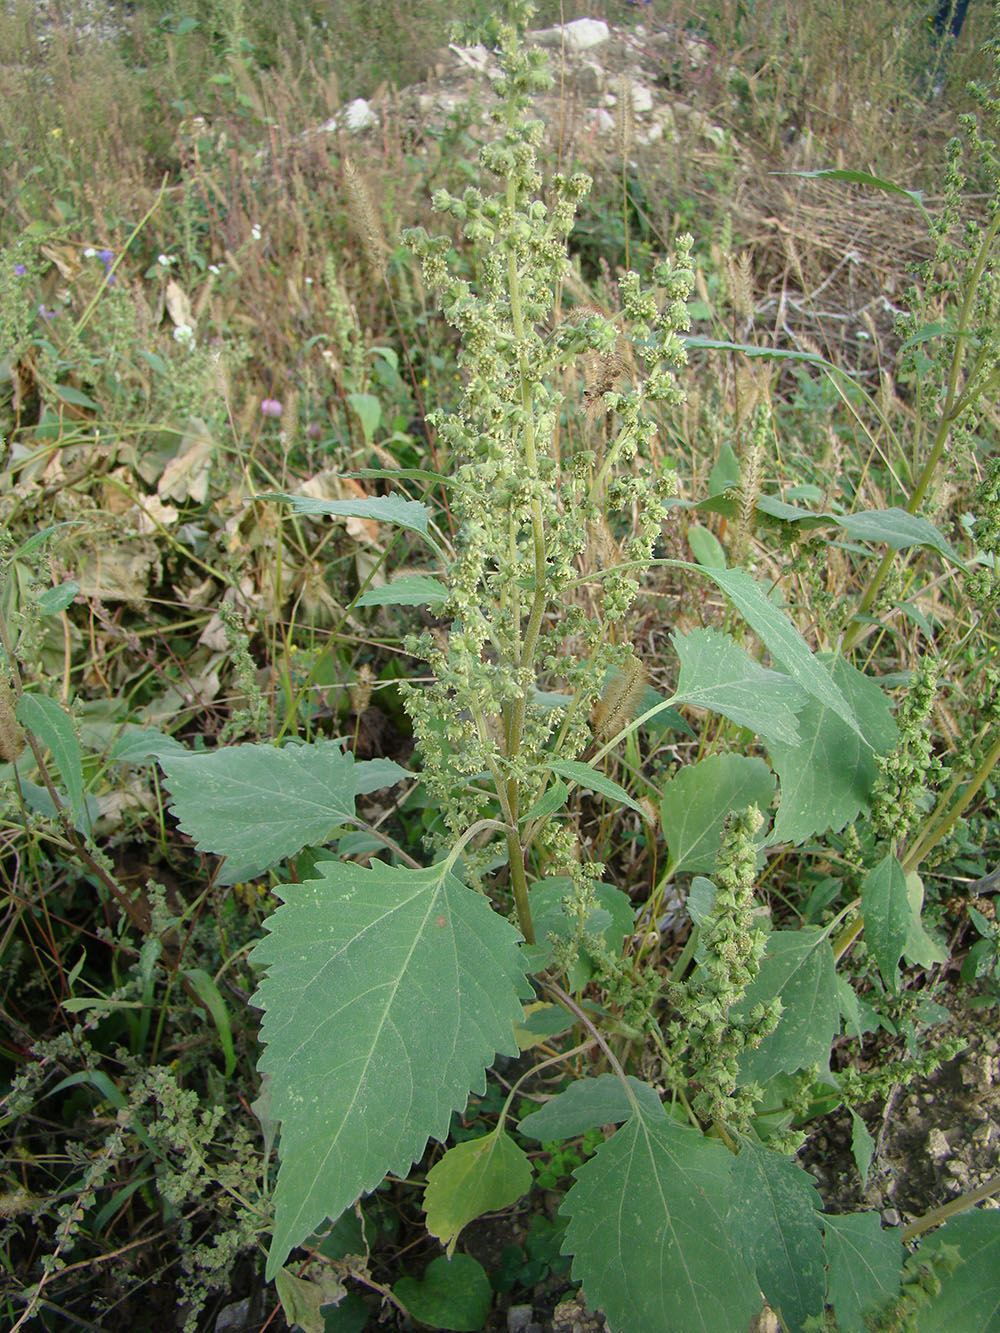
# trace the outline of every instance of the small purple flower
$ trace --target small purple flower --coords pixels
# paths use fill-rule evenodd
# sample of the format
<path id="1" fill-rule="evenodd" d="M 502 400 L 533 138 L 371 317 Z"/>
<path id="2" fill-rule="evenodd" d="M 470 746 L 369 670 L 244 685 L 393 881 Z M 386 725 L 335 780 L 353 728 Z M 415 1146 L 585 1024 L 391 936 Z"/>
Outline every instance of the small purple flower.
<path id="1" fill-rule="evenodd" d="M 48 320 L 55 318 L 58 312 L 56 309 L 46 310 L 44 304 L 40 303 L 38 307 L 38 313 L 43 319 Z"/>
<path id="2" fill-rule="evenodd" d="M 265 417 L 274 418 L 278 418 L 282 415 L 283 407 L 280 401 L 272 399 L 264 399 L 261 403 L 261 412 Z"/>
<path id="3" fill-rule="evenodd" d="M 311 423 L 307 429 L 307 435 L 310 440 L 318 440 L 322 434 L 322 427 L 317 423 Z"/>
<path id="4" fill-rule="evenodd" d="M 13 271 L 16 276 L 21 277 L 26 276 L 27 272 L 27 268 L 24 264 L 18 263 L 13 266 Z"/>
<path id="5" fill-rule="evenodd" d="M 116 275 L 110 272 L 114 261 L 114 252 L 109 249 L 105 248 L 96 252 L 96 256 L 102 261 L 105 267 L 107 285 L 114 285 L 116 281 Z"/>

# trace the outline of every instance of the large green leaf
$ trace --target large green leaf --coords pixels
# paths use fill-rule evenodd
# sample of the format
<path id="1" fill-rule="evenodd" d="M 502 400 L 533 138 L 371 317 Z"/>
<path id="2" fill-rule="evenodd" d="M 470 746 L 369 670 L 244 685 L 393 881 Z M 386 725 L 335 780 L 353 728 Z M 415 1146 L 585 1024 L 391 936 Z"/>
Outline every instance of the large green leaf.
<path id="1" fill-rule="evenodd" d="M 16 713 L 18 721 L 33 734 L 42 745 L 49 750 L 53 762 L 65 786 L 73 825 L 79 828 L 84 815 L 84 789 L 81 753 L 71 718 L 58 702 L 44 695 L 23 693 L 17 702 Z"/>
<path id="2" fill-rule="evenodd" d="M 432 1260 L 426 1269 L 422 1281 L 406 1276 L 400 1279 L 393 1285 L 393 1293 L 403 1304 L 412 1316 L 431 1329 L 475 1333 L 483 1328 L 491 1307 L 493 1294 L 486 1272 L 474 1258 L 460 1254 L 450 1259 L 440 1256 Z"/>
<path id="3" fill-rule="evenodd" d="M 948 960 L 948 952 L 926 930 L 921 919 L 924 900 L 924 888 L 921 876 L 915 871 L 910 871 L 906 877 L 907 889 L 910 908 L 910 922 L 903 954 L 904 958 L 912 965 L 928 968 Z"/>
<path id="4" fill-rule="evenodd" d="M 402 575 L 386 585 L 368 588 L 357 600 L 357 606 L 403 605 L 410 606 L 441 606 L 447 599 L 449 594 L 447 586 L 431 576 L 418 574 Z"/>
<path id="5" fill-rule="evenodd" d="M 633 799 L 625 789 L 615 782 L 585 763 L 573 760 L 552 760 L 547 766 L 549 770 L 575 783 L 584 789 L 593 791 L 604 796 L 613 802 L 629 806 L 645 818 L 648 814 L 639 803 Z"/>
<path id="6" fill-rule="evenodd" d="M 827 1068 L 832 1040 L 840 1024 L 833 950 L 826 935 L 815 928 L 800 931 L 775 932 L 768 936 L 767 947 L 759 972 L 734 1012 L 743 1015 L 754 1006 L 780 996 L 783 1008 L 778 1024 L 756 1050 L 745 1052 L 740 1061 L 741 1081 L 765 1083 L 776 1073 L 793 1073 L 814 1063 Z"/>
<path id="7" fill-rule="evenodd" d="M 280 494 L 265 494 L 255 498 L 267 500 L 283 500 L 289 503 L 294 511 L 306 515 L 328 515 L 336 517 L 360 517 L 388 523 L 405 528 L 426 536 L 431 512 L 427 506 L 394 493 L 388 496 L 348 501 L 329 501 L 302 495 Z"/>
<path id="8" fill-rule="evenodd" d="M 775 795 L 775 779 L 764 760 L 731 754 L 720 754 L 682 768 L 664 787 L 660 804 L 661 827 L 668 846 L 672 871 L 712 871 L 725 822 L 730 813 L 755 805 L 764 812 L 768 809 Z"/>
<path id="9" fill-rule="evenodd" d="M 352 757 L 330 740 L 280 748 L 265 744 L 241 744 L 205 753 L 160 756 L 175 816 L 198 848 L 228 858 L 219 876 L 220 884 L 232 884 L 252 877 L 310 844 L 323 844 L 339 824 L 353 819 L 355 790 Z"/>
<path id="10" fill-rule="evenodd" d="M 794 745 L 799 737 L 795 714 L 810 698 L 789 676 L 762 667 L 733 639 L 712 629 L 698 629 L 684 635 L 675 632 L 671 637 L 681 663 L 675 701 L 702 707 L 721 714 L 767 739 Z"/>
<path id="11" fill-rule="evenodd" d="M 157 760 L 161 757 L 176 756 L 184 757 L 190 753 L 181 742 L 153 727 L 144 727 L 132 724 L 126 724 L 112 745 L 109 754 L 110 760 L 139 764 Z"/>
<path id="12" fill-rule="evenodd" d="M 848 701 L 827 670 L 815 656 L 783 610 L 768 598 L 766 590 L 742 569 L 723 570 L 702 567 L 702 573 L 713 580 L 726 594 L 774 657 L 804 690 L 833 711 L 852 729 L 863 736 L 863 732 Z"/>
<path id="13" fill-rule="evenodd" d="M 362 427 L 365 442 L 370 445 L 381 420 L 382 412 L 381 405 L 378 399 L 373 395 L 365 393 L 353 393 L 346 395 L 346 400 L 356 414 Z"/>
<path id="14" fill-rule="evenodd" d="M 814 365 L 830 369 L 837 369 L 819 354 L 802 351 L 785 349 L 688 334 L 683 340 L 686 347 L 693 350 L 709 350 L 736 351 L 750 357 L 772 360 L 784 360 Z"/>
<path id="15" fill-rule="evenodd" d="M 893 550 L 900 550 L 915 546 L 927 546 L 935 549 L 953 563 L 962 564 L 961 560 L 942 534 L 927 520 L 896 506 L 885 510 L 875 511 L 862 511 L 836 518 L 836 522 L 856 540 L 888 544 Z"/>
<path id="16" fill-rule="evenodd" d="M 566 1089 L 549 1100 L 541 1109 L 526 1116 L 519 1122 L 518 1131 L 543 1143 L 571 1138 L 597 1126 L 622 1122 L 632 1116 L 635 1108 L 619 1078 L 612 1074 L 603 1074 L 593 1078 L 575 1079 Z M 659 1096 L 651 1086 L 629 1075 L 628 1082 L 635 1098 L 651 1121 L 665 1116 Z"/>
<path id="17" fill-rule="evenodd" d="M 807 1317 L 822 1315 L 826 1289 L 825 1259 L 821 1231 L 821 1202 L 813 1179 L 788 1156 L 750 1142 L 744 1142 L 734 1165 L 728 1221 L 735 1240 L 748 1267 L 755 1271 L 763 1293 L 790 1333 L 798 1333 Z"/>
<path id="18" fill-rule="evenodd" d="M 903 1253 L 898 1229 L 883 1229 L 877 1212 L 824 1217 L 825 1245 L 829 1267 L 828 1302 L 833 1305 L 839 1333 L 865 1333 L 868 1328 L 864 1316 L 895 1298 L 899 1291 Z M 950 1333 L 957 1333 L 961 1325 L 952 1325 Z"/>
<path id="19" fill-rule="evenodd" d="M 865 939 L 879 968 L 882 978 L 891 991 L 899 992 L 898 965 L 907 941 L 911 920 L 911 912 L 906 874 L 901 864 L 894 855 L 889 854 L 865 875 L 862 885 L 862 910 L 865 926 Z"/>
<path id="20" fill-rule="evenodd" d="M 864 739 L 831 708 L 811 697 L 798 717 L 800 740 L 795 746 L 772 740 L 767 747 L 780 780 L 781 796 L 773 832 L 773 841 L 798 843 L 826 830 L 840 831 L 866 807 L 878 771 L 874 755 L 887 752 L 894 744 L 898 732 L 880 685 L 839 657 L 829 661 L 831 676 L 849 702 L 864 732 Z"/>
<path id="21" fill-rule="evenodd" d="M 353 790 L 355 796 L 366 794 L 392 786 L 407 778 L 413 778 L 413 774 L 388 758 L 379 758 L 370 760 L 355 761 L 352 769 Z"/>
<path id="22" fill-rule="evenodd" d="M 491 1133 L 479 1138 L 462 1141 L 450 1148 L 428 1173 L 424 1201 L 428 1232 L 440 1240 L 449 1255 L 453 1252 L 458 1235 L 466 1224 L 488 1211 L 502 1210 L 515 1202 L 531 1188 L 532 1170 L 527 1156 L 499 1126 Z"/>
<path id="23" fill-rule="evenodd" d="M 599 1148 L 591 1159 L 575 1172 L 576 1180 L 559 1211 L 570 1217 L 562 1250 L 573 1255 L 573 1278 L 582 1282 L 589 1305 L 602 1310 L 612 1328 L 638 1333 L 669 1329 L 671 1333 L 717 1333 L 745 1328 L 760 1308 L 759 1286 L 739 1255 L 724 1219 L 734 1157 L 720 1142 L 706 1139 L 695 1129 L 640 1111 Z"/>
<path id="24" fill-rule="evenodd" d="M 782 173 L 806 179 L 822 179 L 835 180 L 853 184 L 863 185 L 890 193 L 903 195 L 924 211 L 922 191 L 911 191 L 885 178 L 861 170 L 848 168 L 821 168 Z"/>
<path id="25" fill-rule="evenodd" d="M 276 1218 L 267 1274 L 275 1273 L 290 1252 L 328 1217 L 333 1218 L 390 1173 L 404 1176 L 430 1137 L 445 1140 L 452 1112 L 465 1106 L 470 1091 L 484 1091 L 484 1071 L 496 1052 L 517 1055 L 514 1026 L 523 1017 L 519 996 L 530 994 L 521 965 L 517 930 L 493 911 L 486 897 L 468 889 L 441 865 L 417 869 L 324 862 L 316 879 L 275 890 L 284 902 L 267 922 L 270 933 L 253 951 L 253 964 L 269 968 L 255 999 L 264 1010 L 260 1072 L 271 1077 L 271 1114 L 282 1121 L 281 1162 L 275 1194 Z"/>
<path id="26" fill-rule="evenodd" d="M 920 1245 L 919 1255 L 935 1251 L 946 1246 L 957 1247 L 961 1262 L 950 1272 L 941 1274 L 941 1292 L 929 1307 L 919 1310 L 916 1320 L 916 1333 L 955 1333 L 967 1329 L 980 1333 L 1000 1333 L 1000 1210 L 971 1210 L 949 1221 Z"/>

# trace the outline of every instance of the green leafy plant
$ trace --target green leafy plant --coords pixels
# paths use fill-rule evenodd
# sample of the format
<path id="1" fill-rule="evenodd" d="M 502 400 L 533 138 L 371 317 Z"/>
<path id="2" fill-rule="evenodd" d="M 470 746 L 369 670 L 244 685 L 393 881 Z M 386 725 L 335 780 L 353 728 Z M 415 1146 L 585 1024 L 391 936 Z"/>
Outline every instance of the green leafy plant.
<path id="1" fill-rule="evenodd" d="M 903 1246 L 873 1215 L 825 1216 L 811 1180 L 789 1158 L 798 1092 L 788 1095 L 786 1117 L 760 1115 L 777 1082 L 796 1074 L 838 1101 L 848 1095 L 828 1066 L 833 1037 L 858 1000 L 835 966 L 861 928 L 887 989 L 896 989 L 900 961 L 932 958 L 936 947 L 920 926 L 921 893 L 891 850 L 869 865 L 857 901 L 819 927 L 768 931 L 753 895 L 764 847 L 842 828 L 866 809 L 897 733 L 879 686 L 840 657 L 815 657 L 783 609 L 747 571 L 713 562 L 689 567 L 727 598 L 726 628 L 673 634 L 681 671 L 674 695 L 650 697 L 627 628 L 643 574 L 656 564 L 654 547 L 676 486 L 672 472 L 653 460 L 657 415 L 679 405 L 690 242 L 655 269 L 653 290 L 624 275 L 621 319 L 559 305 L 575 208 L 587 178 L 555 176 L 549 205 L 537 200 L 539 125 L 526 117 L 532 95 L 547 84 L 544 62 L 506 26 L 502 32 L 504 110 L 481 164 L 499 183 L 496 194 L 438 192 L 434 206 L 455 218 L 479 257 L 478 285 L 448 273 L 449 240 L 414 231 L 408 239 L 461 342 L 465 389 L 457 412 L 433 421 L 455 464 L 446 486 L 456 539 L 435 531 L 430 508 L 395 494 L 362 502 L 291 499 L 298 513 L 364 517 L 404 527 L 425 543 L 435 568 L 361 597 L 362 605 L 429 604 L 444 626 L 406 645 L 431 666 L 431 683 L 405 690 L 427 786 L 441 817 L 424 866 L 385 837 L 389 862 L 322 859 L 306 882 L 277 885 L 280 905 L 255 951 L 270 1115 L 282 1123 L 268 1275 L 278 1277 L 289 1255 L 389 1175 L 403 1178 L 483 1082 L 495 1055 L 515 1056 L 526 1000 L 546 999 L 610 1073 L 580 1077 L 519 1125 L 520 1135 L 548 1142 L 620 1125 L 579 1169 L 562 1205 L 573 1275 L 617 1330 L 743 1328 L 766 1297 L 788 1328 L 801 1328 L 831 1304 L 843 1329 L 898 1293 Z M 401 777 L 394 765 L 357 763 L 332 742 L 242 746 L 161 760 L 176 816 L 202 849 L 226 856 L 225 877 L 240 880 L 356 825 L 355 796 Z M 571 813 L 574 789 L 649 818 L 658 805 L 669 858 L 650 913 L 679 869 L 710 874 L 690 891 L 690 944 L 667 978 L 621 955 L 634 921 L 630 903 L 589 856 Z M 453 1145 L 426 1176 L 427 1227 L 451 1253 L 466 1222 L 512 1203 L 531 1186 L 531 1162 L 506 1131 L 510 1098 L 491 1133 Z M 775 788 L 767 763 L 737 752 L 706 757 L 657 788 L 642 780 L 634 796 L 606 771 L 616 747 L 683 702 L 709 711 L 738 734 L 756 733 L 783 785 L 777 823 L 766 823 Z M 855 539 L 942 546 L 930 525 L 893 510 L 838 519 Z M 421 1284 L 397 1282 L 395 1298 L 443 1327 L 471 1327 L 436 1267 Z M 572 445 L 562 436 L 560 376 L 582 368 L 589 419 Z M 629 1060 L 647 1044 L 657 1072 L 653 1081 L 628 1074 Z M 749 649 L 751 632 L 771 656 L 765 668 Z"/>

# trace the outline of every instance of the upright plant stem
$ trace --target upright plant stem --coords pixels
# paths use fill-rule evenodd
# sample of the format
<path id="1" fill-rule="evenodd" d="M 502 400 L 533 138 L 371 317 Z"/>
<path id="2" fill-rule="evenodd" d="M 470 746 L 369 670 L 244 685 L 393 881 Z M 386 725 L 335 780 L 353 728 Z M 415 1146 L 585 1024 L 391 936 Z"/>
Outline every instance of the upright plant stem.
<path id="1" fill-rule="evenodd" d="M 959 386 L 964 349 L 979 282 L 985 269 L 990 249 L 1000 227 L 1000 212 L 996 212 L 980 246 L 976 261 L 967 283 L 957 328 L 954 335 L 955 342 L 948 373 L 946 397 L 932 446 L 906 507 L 908 513 L 915 514 L 929 491 L 955 421 L 978 396 L 983 387 L 977 365 L 962 392 Z M 858 605 L 854 621 L 845 635 L 844 650 L 849 651 L 857 642 L 864 629 L 858 618 L 870 611 L 893 562 L 895 553 L 891 548 L 882 558 Z"/>

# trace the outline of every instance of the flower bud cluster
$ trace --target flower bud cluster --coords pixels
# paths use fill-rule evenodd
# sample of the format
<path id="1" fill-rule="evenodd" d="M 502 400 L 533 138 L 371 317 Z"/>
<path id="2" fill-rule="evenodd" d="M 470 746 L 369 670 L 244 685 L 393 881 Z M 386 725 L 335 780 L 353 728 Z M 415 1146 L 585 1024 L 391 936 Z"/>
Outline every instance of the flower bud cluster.
<path id="1" fill-rule="evenodd" d="M 685 1068 L 686 1080 L 697 1087 L 691 1106 L 701 1119 L 745 1130 L 761 1091 L 754 1083 L 739 1087 L 739 1057 L 744 1051 L 754 1049 L 775 1027 L 781 1012 L 780 999 L 754 1006 L 738 1015 L 733 1012 L 758 974 L 767 936 L 753 921 L 757 847 L 755 837 L 763 818 L 755 806 L 730 819 L 716 861 L 717 891 L 710 912 L 701 929 L 702 960 L 688 983 L 670 985 L 667 995 L 678 1011 L 679 1019 L 668 1024 L 665 1035 L 673 1051 L 672 1066 Z"/>
<path id="2" fill-rule="evenodd" d="M 579 758 L 592 739 L 588 718 L 611 668 L 630 658 L 629 635 L 620 626 L 634 600 L 676 484 L 672 472 L 652 467 L 654 426 L 644 413 L 647 403 L 673 405 L 682 398 L 675 374 L 686 358 L 679 334 L 689 326 L 684 300 L 693 285 L 689 238 L 681 238 L 674 262 L 657 265 L 655 290 L 645 289 L 635 273 L 621 278 L 623 318 L 613 320 L 589 305 L 553 320 L 556 298 L 571 267 L 567 247 L 577 206 L 591 186 L 587 176 L 555 174 L 545 200 L 536 197 L 541 183 L 536 154 L 543 126 L 525 113 L 532 97 L 548 78 L 542 53 L 520 49 L 513 29 L 502 28 L 501 133 L 479 153 L 484 176 L 496 180 L 494 189 L 437 190 L 433 207 L 457 223 L 474 258 L 473 281 L 449 270 L 450 239 L 413 228 L 405 237 L 447 319 L 460 335 L 461 397 L 454 413 L 434 416 L 438 440 L 452 460 L 451 510 L 456 526 L 453 559 L 444 573 L 449 596 L 441 611 L 449 637 L 427 635 L 409 645 L 432 669 L 430 686 L 403 688 L 429 785 L 451 835 L 497 809 L 484 799 L 490 785 L 509 825 L 542 793 L 552 757 Z M 585 426 L 568 437 L 583 442 L 574 453 L 561 424 L 574 410 L 559 389 L 569 368 L 599 367 L 588 390 L 606 425 L 601 449 Z M 635 530 L 620 546 L 609 534 L 610 568 L 587 561 L 588 531 L 620 525 L 624 514 Z M 572 702 L 561 707 L 542 706 L 536 691 L 559 692 Z M 534 831 L 551 871 L 556 843 Z M 559 843 L 560 872 L 575 875 L 566 847 Z"/>

